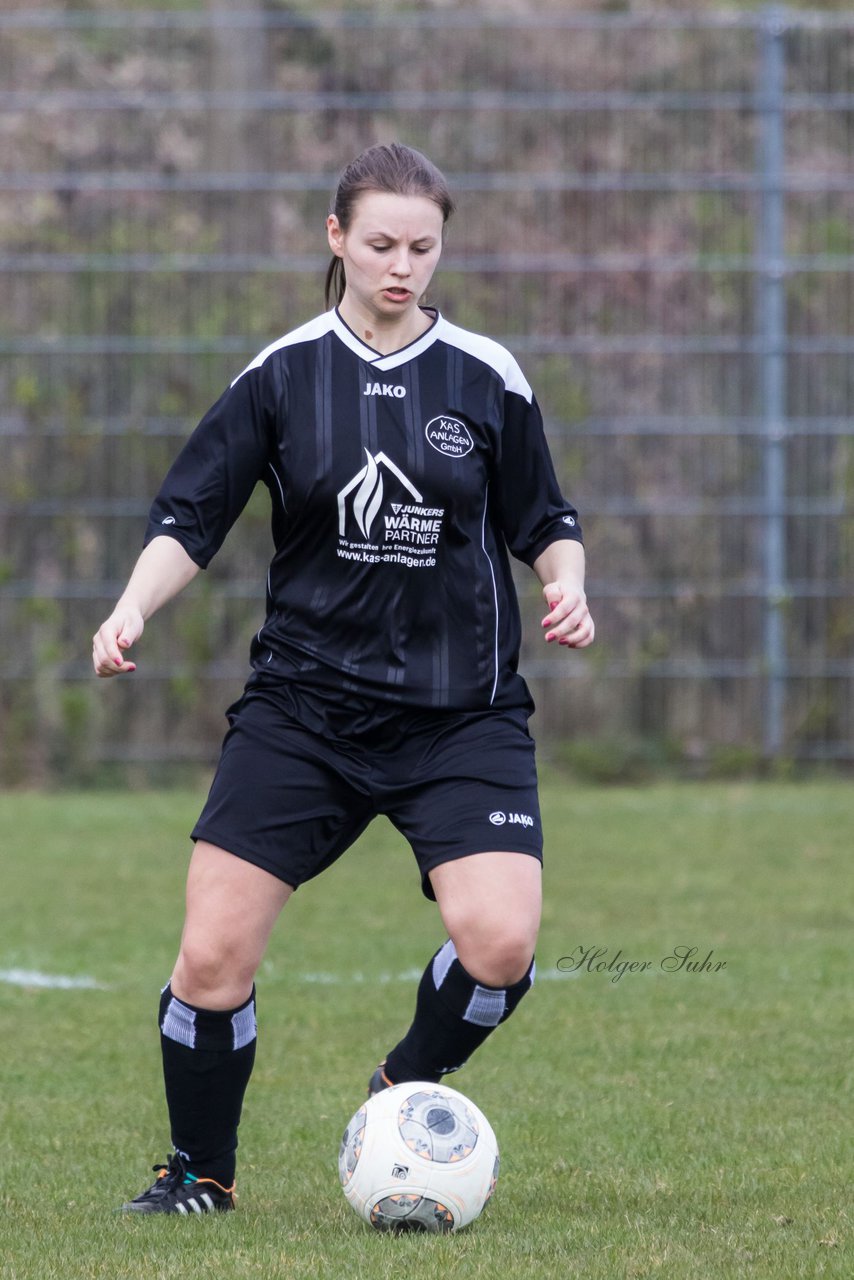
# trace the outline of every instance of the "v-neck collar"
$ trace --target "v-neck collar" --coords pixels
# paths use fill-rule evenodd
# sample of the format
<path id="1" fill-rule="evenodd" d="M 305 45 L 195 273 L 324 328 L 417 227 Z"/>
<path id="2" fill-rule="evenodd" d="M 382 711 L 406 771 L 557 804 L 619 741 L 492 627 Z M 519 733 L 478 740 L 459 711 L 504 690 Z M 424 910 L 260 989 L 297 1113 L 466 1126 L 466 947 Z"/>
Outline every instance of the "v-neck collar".
<path id="1" fill-rule="evenodd" d="M 336 307 L 331 314 L 333 330 L 341 341 L 362 360 L 381 371 L 390 371 L 418 357 L 436 341 L 442 324 L 442 317 L 434 307 L 426 310 L 434 312 L 434 318 L 429 328 L 417 338 L 402 348 L 385 356 L 360 340 L 355 333 L 344 321 Z"/>

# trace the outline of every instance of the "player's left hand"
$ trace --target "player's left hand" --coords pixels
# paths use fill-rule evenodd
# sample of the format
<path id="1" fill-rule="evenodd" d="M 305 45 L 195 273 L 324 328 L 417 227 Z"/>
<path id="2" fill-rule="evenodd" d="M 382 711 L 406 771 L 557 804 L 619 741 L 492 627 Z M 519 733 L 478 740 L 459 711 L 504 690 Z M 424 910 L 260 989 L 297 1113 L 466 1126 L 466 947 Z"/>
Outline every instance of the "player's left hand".
<path id="1" fill-rule="evenodd" d="M 556 641 L 561 645 L 573 648 L 584 648 L 594 641 L 595 627 L 589 611 L 585 594 L 581 588 L 570 583 L 556 581 L 544 585 L 543 592 L 549 610 L 541 625 L 546 630 L 545 639 L 548 643 Z"/>

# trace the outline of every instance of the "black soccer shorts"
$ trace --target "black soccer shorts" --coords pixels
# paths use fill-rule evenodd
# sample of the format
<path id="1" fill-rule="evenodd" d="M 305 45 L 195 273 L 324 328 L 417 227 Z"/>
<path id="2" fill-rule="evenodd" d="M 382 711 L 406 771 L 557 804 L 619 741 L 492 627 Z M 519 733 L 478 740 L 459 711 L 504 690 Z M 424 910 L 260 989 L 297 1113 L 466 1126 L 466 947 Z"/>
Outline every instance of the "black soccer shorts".
<path id="1" fill-rule="evenodd" d="M 208 799 L 191 834 L 253 863 L 295 887 L 318 875 L 351 845 L 377 814 L 385 814 L 411 844 L 420 870 L 424 895 L 434 899 L 428 874 L 436 865 L 475 853 L 495 850 L 525 853 L 542 860 L 542 838 L 534 749 L 524 708 L 450 712 L 394 707 L 277 682 L 274 686 L 252 685 L 227 713 L 230 725 Z"/>

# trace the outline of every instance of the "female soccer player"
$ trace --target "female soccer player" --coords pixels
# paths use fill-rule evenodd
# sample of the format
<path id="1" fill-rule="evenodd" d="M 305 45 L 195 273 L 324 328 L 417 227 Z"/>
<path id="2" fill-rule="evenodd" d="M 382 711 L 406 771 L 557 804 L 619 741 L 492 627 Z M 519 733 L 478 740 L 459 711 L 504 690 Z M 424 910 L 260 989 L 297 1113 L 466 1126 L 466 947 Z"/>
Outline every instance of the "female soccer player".
<path id="1" fill-rule="evenodd" d="M 533 956 L 540 915 L 542 843 L 533 744 L 526 727 L 533 703 L 517 668 L 521 623 L 507 551 L 531 566 L 544 588 L 544 641 L 581 649 L 595 634 L 583 591 L 584 558 L 578 517 L 558 488 L 534 396 L 513 356 L 493 341 L 454 326 L 422 301 L 436 268 L 453 203 L 445 179 L 421 153 L 395 144 L 370 147 L 343 172 L 326 225 L 332 258 L 326 290 L 338 305 L 267 347 L 232 383 L 182 448 L 152 506 L 144 549 L 116 608 L 94 637 L 93 668 L 103 678 L 135 670 L 128 653 L 149 618 L 210 562 L 259 480 L 270 490 L 274 553 L 267 578 L 267 615 L 251 646 L 252 675 L 234 707 L 210 794 L 192 836 L 185 923 L 176 965 L 161 998 L 159 1022 L 173 1154 L 153 1185 L 123 1208 L 135 1212 L 199 1213 L 232 1209 L 238 1121 L 256 1050 L 255 976 L 274 923 L 292 891 L 336 860 L 378 813 L 385 813 L 410 842 L 427 897 L 436 900 L 448 938 L 429 962 L 419 986 L 413 1024 L 370 1079 L 369 1092 L 412 1079 L 436 1080 L 457 1068 L 515 1008 L 534 980 Z"/>

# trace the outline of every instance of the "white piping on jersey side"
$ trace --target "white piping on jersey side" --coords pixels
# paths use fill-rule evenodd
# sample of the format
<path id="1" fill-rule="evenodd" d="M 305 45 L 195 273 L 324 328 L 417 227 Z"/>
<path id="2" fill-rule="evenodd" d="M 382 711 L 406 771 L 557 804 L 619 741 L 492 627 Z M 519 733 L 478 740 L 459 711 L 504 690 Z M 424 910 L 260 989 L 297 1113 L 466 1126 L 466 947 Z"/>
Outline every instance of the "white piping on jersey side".
<path id="1" fill-rule="evenodd" d="M 322 337 L 333 328 L 333 320 L 332 313 L 324 313 L 280 338 L 261 351 L 231 383 L 231 388 L 249 371 L 262 365 L 269 356 L 279 349 L 300 343 L 314 341 Z"/>
<path id="2" fill-rule="evenodd" d="M 268 601 L 272 601 L 271 576 L 271 568 L 268 567 L 266 582 L 266 592 Z M 259 644 L 261 643 L 261 635 L 266 625 L 266 620 L 264 621 L 256 634 L 256 639 Z M 272 658 L 272 653 L 271 651 L 267 661 L 269 662 Z"/>
<path id="3" fill-rule="evenodd" d="M 485 544 L 485 530 L 489 484 L 487 483 L 484 503 L 482 525 L 482 548 L 489 564 L 492 579 L 495 620 L 494 645 L 494 681 L 489 703 L 492 705 L 496 693 L 499 673 L 498 652 L 498 634 L 499 630 L 498 619 L 499 608 L 496 578 L 493 565 Z"/>
<path id="4" fill-rule="evenodd" d="M 276 480 L 279 488 L 284 513 L 286 513 L 286 502 L 282 483 L 272 463 L 268 462 L 268 465 Z"/>
<path id="5" fill-rule="evenodd" d="M 271 579 L 271 568 L 268 567 L 266 582 L 266 592 L 268 601 L 272 600 Z M 266 620 L 256 633 L 256 640 L 260 643 L 262 631 L 266 625 Z"/>
<path id="6" fill-rule="evenodd" d="M 505 348 L 490 338 L 463 329 L 450 323 L 440 316 L 436 326 L 440 340 L 444 341 L 488 365 L 503 380 L 506 390 L 520 394 L 530 404 L 533 399 L 533 392 L 513 355 Z"/>
<path id="7" fill-rule="evenodd" d="M 277 482 L 281 498 L 283 508 L 283 512 L 286 512 L 286 502 L 282 482 L 271 462 L 268 462 L 268 466 L 272 472 Z M 272 598 L 270 570 L 268 567 L 267 578 L 267 592 L 268 600 Z M 256 639 L 259 644 L 261 643 L 261 635 L 266 625 L 266 620 L 256 634 Z M 272 652 L 270 652 L 267 662 L 269 663 L 272 659 Z"/>
<path id="8" fill-rule="evenodd" d="M 273 599 L 273 585 L 271 585 L 270 572 L 269 567 L 266 573 L 266 597 L 269 600 Z M 266 617 L 255 633 L 255 638 L 260 645 L 261 642 L 261 633 L 266 625 Z M 268 655 L 268 662 L 273 662 L 273 649 Z"/>

